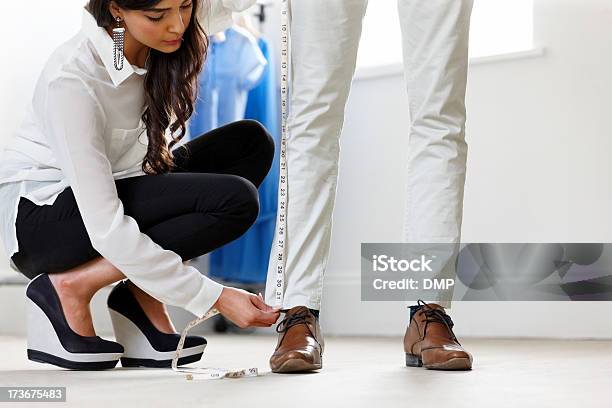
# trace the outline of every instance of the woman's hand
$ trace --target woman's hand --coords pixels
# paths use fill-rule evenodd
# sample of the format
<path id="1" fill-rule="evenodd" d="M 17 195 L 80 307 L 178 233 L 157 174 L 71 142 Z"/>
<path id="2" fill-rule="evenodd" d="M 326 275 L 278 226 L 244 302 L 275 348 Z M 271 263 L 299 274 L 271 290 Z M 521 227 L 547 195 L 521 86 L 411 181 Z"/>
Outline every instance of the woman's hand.
<path id="1" fill-rule="evenodd" d="M 265 303 L 261 295 L 255 295 L 243 290 L 230 287 L 224 287 L 220 296 L 217 301 L 212 307 L 216 309 L 225 317 L 241 328 L 254 327 L 269 327 L 277 321 L 280 315 L 280 308 L 273 308 Z"/>

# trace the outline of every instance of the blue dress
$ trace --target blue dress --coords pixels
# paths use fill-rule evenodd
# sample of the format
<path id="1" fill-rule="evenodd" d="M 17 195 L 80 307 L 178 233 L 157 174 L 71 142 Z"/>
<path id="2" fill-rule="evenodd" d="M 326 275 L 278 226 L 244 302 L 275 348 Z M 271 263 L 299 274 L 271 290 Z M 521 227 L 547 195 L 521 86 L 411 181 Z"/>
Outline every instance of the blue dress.
<path id="1" fill-rule="evenodd" d="M 256 40 L 250 33 L 243 29 L 237 27 L 224 30 L 225 40 L 220 40 L 215 37 L 211 37 L 207 60 L 199 76 L 199 92 L 193 114 L 189 122 L 189 139 L 194 139 L 211 130 L 221 126 L 244 118 L 248 95 L 249 91 L 259 84 L 262 78 L 267 62 L 258 45 Z"/>

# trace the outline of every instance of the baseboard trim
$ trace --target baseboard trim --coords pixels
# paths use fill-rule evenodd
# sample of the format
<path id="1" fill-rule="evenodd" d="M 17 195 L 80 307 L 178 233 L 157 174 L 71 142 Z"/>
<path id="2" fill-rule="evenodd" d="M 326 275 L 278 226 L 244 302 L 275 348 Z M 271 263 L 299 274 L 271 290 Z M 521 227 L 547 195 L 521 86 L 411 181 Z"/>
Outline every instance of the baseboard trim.
<path id="1" fill-rule="evenodd" d="M 602 324 L 601 316 L 612 315 L 612 302 L 478 302 L 456 301 L 449 312 L 455 323 L 455 333 L 461 337 L 581 339 L 612 339 L 612 325 Z M 373 336 L 402 336 L 408 322 L 408 311 L 404 302 L 361 302 L 359 275 L 352 273 L 337 273 L 329 272 L 325 281 L 321 319 L 324 332 L 328 335 Z M 0 284 L 0 335 L 26 336 L 25 283 Z M 112 327 L 106 306 L 106 300 L 110 287 L 102 289 L 94 298 L 91 307 L 96 330 L 100 336 L 112 336 Z M 180 308 L 170 307 L 169 311 L 177 328 L 184 327 L 194 316 Z M 200 332 L 207 332 L 206 324 L 194 329 Z"/>

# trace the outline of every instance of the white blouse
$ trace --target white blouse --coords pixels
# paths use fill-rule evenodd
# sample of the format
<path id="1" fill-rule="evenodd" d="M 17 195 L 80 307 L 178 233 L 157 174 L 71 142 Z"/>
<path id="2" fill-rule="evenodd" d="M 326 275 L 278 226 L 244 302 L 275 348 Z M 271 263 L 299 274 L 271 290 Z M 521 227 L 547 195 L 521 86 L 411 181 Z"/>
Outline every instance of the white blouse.
<path id="1" fill-rule="evenodd" d="M 164 249 L 139 230 L 136 220 L 124 213 L 123 205 L 117 194 L 114 180 L 146 174 L 140 169 L 149 144 L 141 116 L 145 109 L 143 80 L 146 70 L 125 62 L 121 72 L 114 68 L 113 41 L 104 28 L 98 26 L 93 16 L 83 8 L 81 31 L 56 49 L 47 62 L 36 84 L 34 94 L 23 121 L 4 150 L 0 159 L 0 232 L 8 258 L 19 251 L 15 223 L 20 196 L 26 197 L 38 205 L 51 205 L 65 188 L 71 187 L 93 247 L 138 286 L 162 302 L 181 307 L 199 316 L 205 314 L 218 299 L 223 286 L 202 275 L 196 268 L 184 264 L 177 253 Z M 197 17 L 209 35 L 232 25 L 231 12 L 245 10 L 257 0 L 212 0 Z M 11 268 L 18 270 L 11 260 Z"/>

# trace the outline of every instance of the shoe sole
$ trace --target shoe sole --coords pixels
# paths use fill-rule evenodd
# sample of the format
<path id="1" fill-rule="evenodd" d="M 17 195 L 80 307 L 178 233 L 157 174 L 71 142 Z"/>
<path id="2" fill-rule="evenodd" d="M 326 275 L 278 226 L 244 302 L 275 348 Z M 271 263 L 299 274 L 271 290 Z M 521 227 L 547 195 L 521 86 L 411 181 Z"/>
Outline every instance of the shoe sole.
<path id="1" fill-rule="evenodd" d="M 61 343 L 51 322 L 43 310 L 33 301 L 27 297 L 27 357 L 32 361 L 50 364 L 65 368 L 83 370 L 96 370 L 114 368 L 115 367 L 123 353 L 73 353 L 65 349 Z"/>
<path id="2" fill-rule="evenodd" d="M 172 360 L 175 354 L 175 350 L 167 351 L 159 351 L 155 350 L 147 338 L 138 327 L 129 319 L 115 310 L 108 308 L 115 335 L 116 341 L 124 347 L 124 352 L 121 361 L 122 367 L 136 367 L 167 368 L 171 367 Z M 195 362 L 200 360 L 203 354 L 206 344 L 182 349 L 177 365 L 183 365 Z"/>
<path id="3" fill-rule="evenodd" d="M 35 362 L 54 365 L 63 368 L 77 370 L 103 370 L 115 368 L 119 360 L 92 362 L 81 362 L 68 360 L 43 352 L 37 350 L 27 349 L 27 355 L 28 359 Z"/>
<path id="4" fill-rule="evenodd" d="M 421 358 L 419 356 L 406 353 L 406 366 L 411 367 L 423 367 L 427 369 L 438 370 L 451 370 L 455 371 L 460 370 L 471 370 L 472 364 L 469 358 L 462 357 L 452 358 L 444 362 L 437 364 L 423 365 Z"/>
<path id="5" fill-rule="evenodd" d="M 171 367 L 172 359 L 166 360 L 143 359 L 133 358 L 128 358 L 122 357 L 120 361 L 122 367 L 136 367 L 159 368 L 167 368 Z M 190 356 L 179 358 L 178 362 L 178 366 L 184 365 L 199 361 L 204 353 L 198 353 Z"/>
<path id="6" fill-rule="evenodd" d="M 301 359 L 289 359 L 282 364 L 276 369 L 272 369 L 272 372 L 277 373 L 289 373 L 306 372 L 311 371 L 318 370 L 322 368 L 322 363 L 318 364 L 312 364 L 305 361 Z"/>

